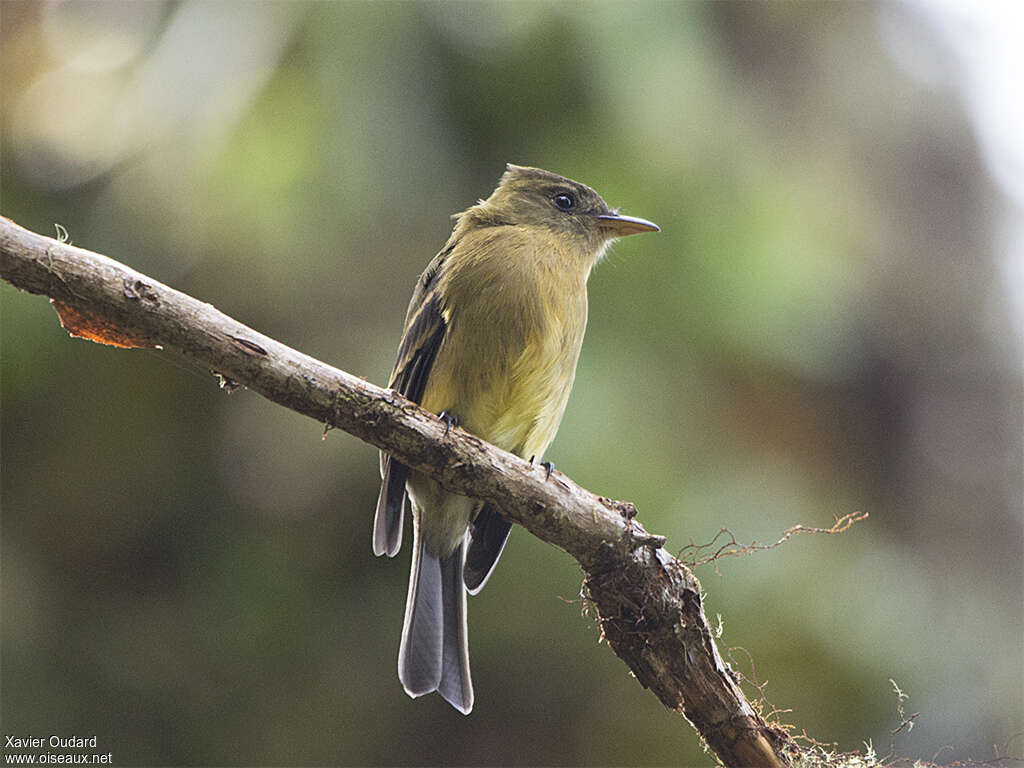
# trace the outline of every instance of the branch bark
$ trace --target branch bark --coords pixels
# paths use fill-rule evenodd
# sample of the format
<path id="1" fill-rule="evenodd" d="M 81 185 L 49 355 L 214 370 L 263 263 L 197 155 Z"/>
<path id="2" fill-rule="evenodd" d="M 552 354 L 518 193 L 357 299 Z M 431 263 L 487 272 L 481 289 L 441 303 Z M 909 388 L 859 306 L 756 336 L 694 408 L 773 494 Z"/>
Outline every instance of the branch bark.
<path id="1" fill-rule="evenodd" d="M 719 653 L 703 610 L 700 584 L 690 570 L 664 549 L 665 537 L 649 534 L 636 519 L 634 505 L 595 495 L 556 470 L 546 482 L 544 470 L 456 428 L 446 437 L 444 423 L 401 396 L 327 365 L 246 327 L 207 304 L 173 289 L 107 257 L 31 232 L 0 216 L 0 277 L 22 290 L 51 297 L 64 326 L 73 335 L 120 346 L 175 349 L 232 382 L 244 386 L 278 404 L 349 433 L 389 453 L 416 470 L 430 475 L 448 490 L 488 501 L 536 536 L 563 549 L 577 560 L 585 572 L 585 590 L 596 610 L 604 637 L 644 687 L 650 689 L 667 707 L 684 715 L 725 766 L 787 766 L 798 749 L 781 730 L 769 726 L 748 702 Z"/>

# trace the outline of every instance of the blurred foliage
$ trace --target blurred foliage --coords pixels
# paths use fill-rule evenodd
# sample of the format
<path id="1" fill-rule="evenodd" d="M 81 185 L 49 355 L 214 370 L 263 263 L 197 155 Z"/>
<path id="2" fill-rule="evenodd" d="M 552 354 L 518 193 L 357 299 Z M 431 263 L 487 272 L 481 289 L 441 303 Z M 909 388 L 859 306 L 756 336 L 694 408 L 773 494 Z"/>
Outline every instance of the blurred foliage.
<path id="1" fill-rule="evenodd" d="M 872 4 L 317 2 L 2 3 L 2 214 L 43 234 L 66 225 L 74 243 L 107 254 L 202 299 L 272 336 L 379 384 L 387 379 L 413 280 L 449 233 L 449 215 L 488 195 L 507 161 L 542 166 L 592 184 L 612 204 L 660 223 L 663 234 L 622 241 L 591 279 L 591 319 L 573 397 L 550 459 L 588 489 L 637 503 L 643 523 L 679 549 L 729 526 L 740 541 L 772 541 L 794 523 L 828 527 L 835 516 L 863 509 L 871 517 L 840 537 L 802 536 L 778 549 L 700 569 L 709 615 L 720 614 L 740 669 L 763 682 L 782 719 L 849 750 L 870 739 L 882 753 L 897 722 L 890 677 L 909 693 L 917 727 L 895 739 L 903 755 L 983 758 L 1022 730 L 1021 350 L 991 244 L 1005 204 L 985 171 L 968 121 L 951 87 L 925 87 L 892 64 Z M 579 603 L 580 572 L 565 555 L 517 530 L 489 587 L 470 602 L 470 632 L 477 707 L 465 720 L 436 697 L 409 701 L 394 674 L 408 566 L 371 557 L 370 526 L 378 479 L 374 450 L 242 391 L 228 398 L 209 374 L 163 353 L 117 351 L 66 338 L 46 301 L 2 286 L 3 668 L 0 713 L 5 733 L 95 735 L 117 765 L 618 765 L 710 764 L 691 729 L 632 681 Z"/>

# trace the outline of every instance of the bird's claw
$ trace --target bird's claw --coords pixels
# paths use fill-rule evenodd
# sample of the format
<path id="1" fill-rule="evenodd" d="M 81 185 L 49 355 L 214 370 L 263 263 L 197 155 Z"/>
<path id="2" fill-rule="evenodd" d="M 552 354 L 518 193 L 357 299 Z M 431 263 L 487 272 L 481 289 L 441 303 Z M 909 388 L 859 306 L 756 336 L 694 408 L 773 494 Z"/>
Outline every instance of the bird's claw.
<path id="1" fill-rule="evenodd" d="M 459 427 L 459 419 L 457 415 L 446 410 L 442 410 L 437 417 L 445 423 L 445 431 L 444 436 L 447 437 L 452 427 Z"/>
<path id="2" fill-rule="evenodd" d="M 549 461 L 542 461 L 539 465 L 545 468 L 546 472 L 545 480 L 549 480 L 553 470 L 553 464 Z M 529 461 L 532 466 L 535 463 L 536 455 L 532 455 Z"/>

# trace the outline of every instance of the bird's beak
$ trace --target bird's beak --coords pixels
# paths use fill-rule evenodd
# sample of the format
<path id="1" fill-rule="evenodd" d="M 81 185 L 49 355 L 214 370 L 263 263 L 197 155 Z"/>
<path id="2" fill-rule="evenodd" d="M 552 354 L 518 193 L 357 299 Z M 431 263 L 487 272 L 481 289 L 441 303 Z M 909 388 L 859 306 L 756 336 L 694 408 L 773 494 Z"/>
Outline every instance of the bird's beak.
<path id="1" fill-rule="evenodd" d="M 597 215 L 597 218 L 602 229 L 610 231 L 612 237 L 616 237 L 652 231 L 660 231 L 659 227 L 652 222 L 641 218 L 615 214 Z"/>

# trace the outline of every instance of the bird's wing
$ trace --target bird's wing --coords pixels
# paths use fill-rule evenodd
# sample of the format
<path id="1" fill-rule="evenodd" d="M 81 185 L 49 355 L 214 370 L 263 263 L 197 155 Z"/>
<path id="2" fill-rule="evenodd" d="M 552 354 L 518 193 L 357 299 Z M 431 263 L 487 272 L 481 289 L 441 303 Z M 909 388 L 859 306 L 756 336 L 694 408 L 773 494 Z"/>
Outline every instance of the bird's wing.
<path id="1" fill-rule="evenodd" d="M 450 244 L 431 261 L 418 281 L 408 308 L 404 334 L 398 350 L 396 363 L 388 385 L 415 403 L 421 401 L 438 350 L 445 336 L 447 328 L 442 311 L 443 304 L 437 289 L 437 279 L 441 265 L 454 246 Z M 398 553 L 401 543 L 408 468 L 382 452 L 381 457 L 382 484 L 375 515 L 373 547 L 375 554 L 393 556 Z"/>
<path id="2" fill-rule="evenodd" d="M 465 585 L 470 594 L 476 594 L 482 589 L 496 565 L 508 539 L 512 524 L 508 521 L 491 504 L 484 504 L 477 513 L 470 527 L 470 540 L 463 569 L 463 577 Z"/>
<path id="3" fill-rule="evenodd" d="M 410 314 L 405 333 L 399 347 L 396 364 L 389 382 L 390 386 L 414 402 L 420 403 L 438 349 L 444 337 L 447 328 L 443 317 L 441 300 L 438 293 L 434 290 L 424 294 L 422 303 Z"/>

